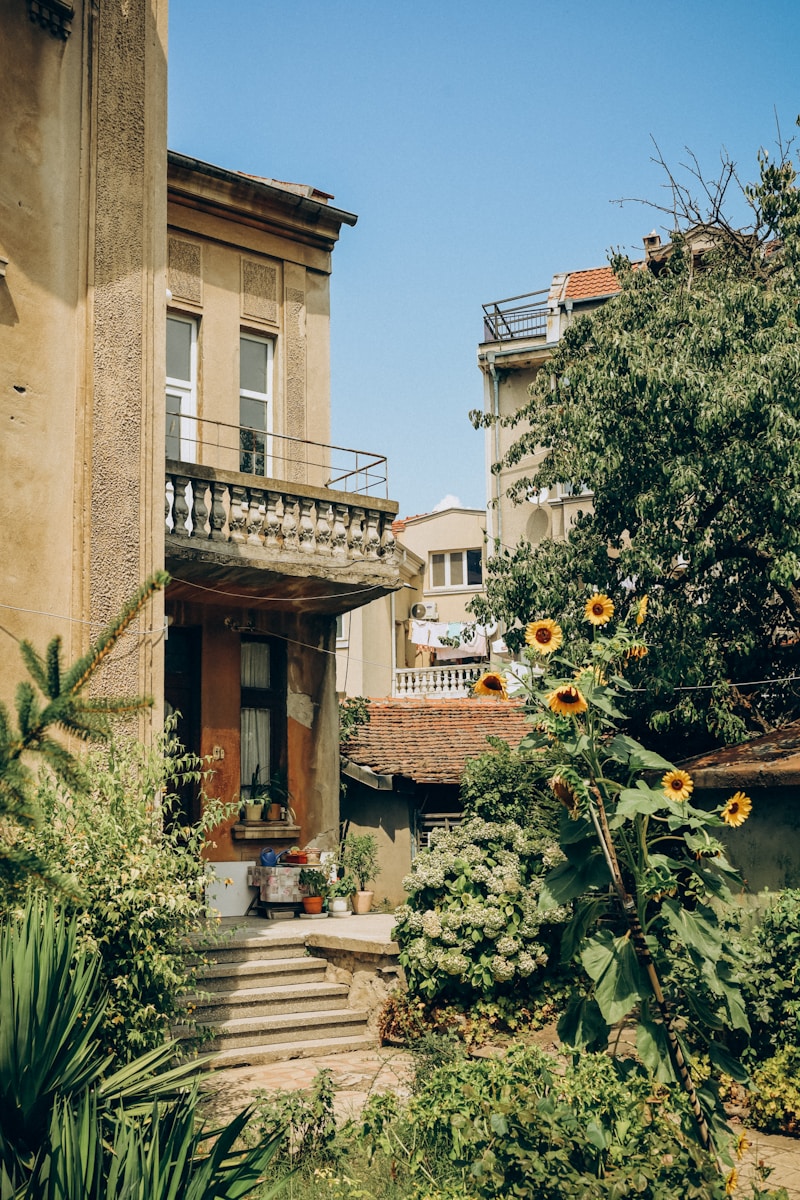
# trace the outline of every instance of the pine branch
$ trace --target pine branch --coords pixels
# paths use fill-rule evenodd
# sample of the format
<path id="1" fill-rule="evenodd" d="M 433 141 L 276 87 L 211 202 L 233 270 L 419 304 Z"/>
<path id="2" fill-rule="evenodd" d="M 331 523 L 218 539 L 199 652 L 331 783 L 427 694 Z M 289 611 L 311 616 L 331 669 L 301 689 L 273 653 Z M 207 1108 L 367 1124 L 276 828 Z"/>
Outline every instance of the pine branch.
<path id="1" fill-rule="evenodd" d="M 80 692 L 93 676 L 101 663 L 112 651 L 123 634 L 155 592 L 167 586 L 170 578 L 166 572 L 158 571 L 151 576 L 138 590 L 116 618 L 111 622 L 89 650 L 67 673 L 63 681 L 62 691 L 74 695 Z"/>

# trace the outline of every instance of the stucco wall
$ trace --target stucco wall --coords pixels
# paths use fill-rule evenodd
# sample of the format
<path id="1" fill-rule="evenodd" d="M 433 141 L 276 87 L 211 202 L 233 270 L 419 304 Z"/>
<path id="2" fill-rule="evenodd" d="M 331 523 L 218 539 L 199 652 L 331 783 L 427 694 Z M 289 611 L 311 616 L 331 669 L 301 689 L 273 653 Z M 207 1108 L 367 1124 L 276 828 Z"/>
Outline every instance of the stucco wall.
<path id="1" fill-rule="evenodd" d="M 732 861 L 745 878 L 747 896 L 751 897 L 765 889 L 775 891 L 785 887 L 800 888 L 800 789 L 792 787 L 750 789 L 749 794 L 754 806 L 750 816 L 742 827 L 723 830 L 722 836 Z M 733 788 L 723 790 L 697 789 L 694 800 L 703 807 L 720 807 L 730 798 Z"/>
<path id="2" fill-rule="evenodd" d="M 377 838 L 379 853 L 380 873 L 370 886 L 375 893 L 374 906 L 386 899 L 393 908 L 405 901 L 402 879 L 411 869 L 411 844 L 409 798 L 394 792 L 373 790 L 348 779 L 346 794 L 342 803 L 342 819 L 350 821 L 350 832 L 356 834 L 371 833 Z"/>
<path id="3" fill-rule="evenodd" d="M 31 637 L 38 646 L 60 632 L 70 655 L 79 652 L 163 556 L 163 504 L 155 505 L 163 451 L 163 378 L 154 349 L 163 343 L 166 122 L 166 4 L 159 0 L 109 0 L 101 6 L 77 3 L 70 37 L 64 43 L 30 21 L 23 2 L 0 0 L 0 22 L 8 48 L 0 78 L 0 99 L 6 132 L 0 152 L 0 243 L 9 263 L 6 281 L 0 282 L 0 400 L 3 425 L 2 460 L 7 502 L 0 549 L 4 560 L 6 624 L 15 635 Z M 98 685 L 105 692 L 161 694 L 161 658 L 156 635 L 127 641 L 106 665 Z M 154 603 L 139 626 L 150 630 L 162 624 L 161 601 Z M 7 697 L 17 679 L 13 674 L 0 685 Z"/>

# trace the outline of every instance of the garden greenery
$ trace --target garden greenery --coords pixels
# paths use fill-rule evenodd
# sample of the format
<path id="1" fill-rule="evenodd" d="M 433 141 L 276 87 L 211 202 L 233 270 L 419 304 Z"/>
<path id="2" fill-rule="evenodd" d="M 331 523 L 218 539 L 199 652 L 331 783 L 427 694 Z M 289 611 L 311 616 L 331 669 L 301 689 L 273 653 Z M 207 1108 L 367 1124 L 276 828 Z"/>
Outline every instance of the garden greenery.
<path id="1" fill-rule="evenodd" d="M 397 911 L 396 936 L 410 991 L 428 1000 L 451 999 L 468 1003 L 478 998 L 512 994 L 521 999 L 541 976 L 561 924 L 569 913 L 565 907 L 553 907 L 546 915 L 539 909 L 538 900 L 545 870 L 561 859 L 554 841 L 538 832 L 528 832 L 512 822 L 498 823 L 471 817 L 453 830 L 433 832 L 429 849 L 419 852 L 410 874 L 402 881 L 409 898 Z"/>
<path id="2" fill-rule="evenodd" d="M 227 810 L 220 802 L 204 798 L 201 821 L 189 827 L 178 819 L 180 802 L 174 789 L 186 781 L 200 785 L 205 774 L 201 760 L 184 752 L 174 738 L 171 718 L 151 749 L 128 741 L 113 741 L 86 754 L 80 766 L 80 786 L 67 789 L 49 774 L 41 774 L 35 799 L 43 820 L 36 835 L 37 853 L 70 880 L 69 895 L 60 902 L 76 917 L 81 945 L 99 951 L 108 997 L 100 1032 L 104 1046 L 121 1062 L 163 1042 L 176 1020 L 186 1020 L 185 999 L 196 990 L 197 960 L 187 953 L 189 939 L 211 937 L 206 897 L 207 865 L 201 852 Z"/>

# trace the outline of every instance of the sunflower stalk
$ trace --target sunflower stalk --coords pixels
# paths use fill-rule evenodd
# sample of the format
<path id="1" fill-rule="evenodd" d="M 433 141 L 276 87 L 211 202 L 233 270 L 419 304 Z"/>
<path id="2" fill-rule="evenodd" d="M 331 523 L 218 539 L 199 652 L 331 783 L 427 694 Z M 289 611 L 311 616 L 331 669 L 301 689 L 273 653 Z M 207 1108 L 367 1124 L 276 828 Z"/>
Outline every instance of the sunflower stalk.
<path id="1" fill-rule="evenodd" d="M 676 1073 L 687 1096 L 696 1125 L 700 1141 L 705 1149 L 714 1152 L 710 1130 L 701 1106 L 690 1070 L 674 1031 L 666 998 L 636 910 L 635 901 L 625 887 L 600 790 L 594 783 L 591 787 L 595 802 L 589 804 L 589 810 L 609 871 L 621 910 L 628 924 L 635 953 L 648 978 L 666 1036 L 671 1059 Z"/>

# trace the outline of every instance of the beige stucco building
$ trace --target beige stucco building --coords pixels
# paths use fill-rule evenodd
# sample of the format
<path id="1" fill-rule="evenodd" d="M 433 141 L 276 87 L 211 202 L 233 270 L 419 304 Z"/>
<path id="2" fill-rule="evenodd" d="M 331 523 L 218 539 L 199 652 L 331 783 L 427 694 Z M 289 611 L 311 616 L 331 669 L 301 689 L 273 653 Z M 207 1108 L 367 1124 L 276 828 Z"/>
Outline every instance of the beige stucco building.
<path id="1" fill-rule="evenodd" d="M 547 538 L 565 539 L 578 512 L 590 506 L 590 498 L 569 480 L 520 504 L 512 503 L 506 491 L 541 462 L 547 451 L 543 448 L 513 467 L 505 467 L 496 475 L 492 470 L 520 435 L 521 428 L 502 424 L 503 419 L 513 416 L 529 400 L 529 388 L 550 357 L 569 322 L 576 316 L 592 311 L 620 290 L 610 266 L 554 275 L 549 289 L 483 305 L 484 339 L 478 347 L 478 363 L 483 379 L 483 411 L 498 419 L 485 431 L 485 463 L 489 545 L 498 544 L 512 550 L 523 538 L 534 545 Z"/>
<path id="2" fill-rule="evenodd" d="M 396 593 L 348 615 L 340 624 L 337 641 L 337 687 L 342 696 L 426 696 L 465 697 L 490 655 L 490 643 L 483 628 L 470 635 L 474 619 L 467 610 L 468 602 L 482 590 L 485 559 L 486 512 L 482 509 L 451 508 L 396 520 L 393 525 L 403 587 Z M 442 638 L 463 643 L 449 646 Z"/>
<path id="3" fill-rule="evenodd" d="M 341 230 L 357 220 L 315 188 L 237 173 L 166 151 L 166 6 L 158 0 L 78 0 L 73 9 L 57 0 L 0 0 L 0 28 L 11 45 L 0 87 L 7 130 L 1 156 L 0 390 L 5 428 L 3 463 L 11 508 L 3 527 L 3 624 L 13 638 L 28 637 L 41 647 L 57 632 L 74 656 L 154 568 L 166 566 L 173 581 L 110 661 L 101 686 L 118 693 L 150 692 L 158 703 L 140 735 L 159 725 L 164 705 L 180 711 L 184 744 L 208 757 L 215 773 L 207 791 L 229 802 L 250 799 L 265 786 L 288 788 L 287 820 L 246 825 L 235 814 L 216 833 L 210 855 L 238 884 L 228 896 L 230 911 L 243 911 L 245 868 L 264 845 L 303 844 L 337 827 L 339 788 L 335 650 L 337 617 L 400 585 L 392 523 L 398 507 L 386 498 L 386 461 L 378 456 L 353 456 L 330 445 L 329 335 L 331 255 Z M 184 795 L 187 817 L 197 814 L 198 796 Z M 19 676 L 12 672 L 2 682 L 6 699 Z"/>

